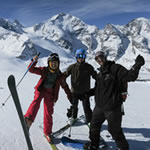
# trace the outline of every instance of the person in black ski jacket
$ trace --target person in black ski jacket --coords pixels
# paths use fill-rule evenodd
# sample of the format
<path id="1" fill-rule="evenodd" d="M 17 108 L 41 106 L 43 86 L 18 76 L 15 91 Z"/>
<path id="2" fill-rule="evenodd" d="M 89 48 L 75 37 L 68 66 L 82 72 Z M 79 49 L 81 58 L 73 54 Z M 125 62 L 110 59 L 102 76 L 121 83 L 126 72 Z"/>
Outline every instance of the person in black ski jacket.
<path id="1" fill-rule="evenodd" d="M 86 93 L 90 95 L 95 95 L 95 100 L 96 104 L 92 115 L 92 119 L 89 134 L 90 141 L 85 144 L 84 147 L 85 150 L 97 150 L 99 146 L 100 134 L 101 127 L 104 121 L 107 120 L 108 124 L 108 130 L 112 136 L 119 150 L 129 150 L 129 145 L 125 137 L 121 127 L 122 120 L 122 116 L 121 107 L 124 99 L 124 95 L 122 95 L 122 91 L 124 93 L 123 89 L 121 88 L 123 84 L 131 81 L 135 81 L 137 79 L 141 66 L 145 64 L 144 58 L 141 56 L 139 54 L 135 60 L 135 63 L 130 70 L 128 70 L 124 67 L 112 61 L 108 61 L 104 52 L 100 51 L 98 51 L 95 56 L 95 59 L 100 66 L 98 75 L 97 76 L 95 87 L 88 92 Z"/>
<path id="2" fill-rule="evenodd" d="M 86 119 L 86 123 L 88 123 L 91 121 L 92 111 L 90 107 L 89 97 L 84 97 L 85 93 L 90 90 L 90 81 L 92 76 L 95 80 L 96 78 L 97 72 L 95 71 L 94 70 L 93 66 L 85 62 L 86 55 L 86 51 L 83 49 L 77 49 L 76 52 L 76 56 L 77 62 L 74 64 L 70 65 L 64 73 L 67 78 L 70 74 L 71 76 L 71 83 L 72 97 L 73 107 L 71 107 L 73 112 L 71 113 L 73 114 L 68 115 L 68 117 L 72 117 L 72 122 L 77 118 L 78 108 L 78 103 L 80 99 L 82 102 L 83 107 Z"/>

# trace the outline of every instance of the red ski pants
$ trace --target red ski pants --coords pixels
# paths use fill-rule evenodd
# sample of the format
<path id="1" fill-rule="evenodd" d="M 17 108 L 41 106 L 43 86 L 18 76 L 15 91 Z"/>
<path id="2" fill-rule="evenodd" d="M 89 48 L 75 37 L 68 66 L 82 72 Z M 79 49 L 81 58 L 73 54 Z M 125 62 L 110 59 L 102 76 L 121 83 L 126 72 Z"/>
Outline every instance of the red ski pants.
<path id="1" fill-rule="evenodd" d="M 41 91 L 35 90 L 34 100 L 33 100 L 28 109 L 25 115 L 23 116 L 28 117 L 33 121 L 34 121 L 38 111 L 40 107 L 40 104 L 43 97 L 44 99 L 44 134 L 46 135 L 50 135 L 52 131 L 52 127 L 53 121 L 52 117 L 53 111 L 54 102 L 52 101 L 53 99 L 52 93 L 53 93 L 52 89 L 42 89 Z"/>

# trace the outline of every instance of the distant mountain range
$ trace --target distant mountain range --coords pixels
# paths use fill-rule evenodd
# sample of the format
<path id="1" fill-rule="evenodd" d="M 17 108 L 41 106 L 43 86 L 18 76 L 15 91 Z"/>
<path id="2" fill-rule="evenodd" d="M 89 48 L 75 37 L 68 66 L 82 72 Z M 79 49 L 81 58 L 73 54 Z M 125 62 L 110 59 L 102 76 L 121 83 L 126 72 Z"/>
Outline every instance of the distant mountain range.
<path id="1" fill-rule="evenodd" d="M 134 60 L 138 54 L 140 54 L 145 57 L 146 63 L 142 70 L 150 72 L 150 20 L 143 18 L 138 18 L 131 21 L 127 24 L 123 26 L 115 25 L 111 24 L 107 24 L 104 29 L 100 29 L 97 27 L 86 24 L 81 20 L 77 17 L 62 13 L 54 16 L 48 20 L 42 23 L 37 24 L 31 27 L 26 28 L 17 20 L 11 22 L 6 19 L 0 18 L 0 51 L 8 55 L 15 56 L 22 59 L 28 59 L 34 56 L 39 51 L 54 51 L 43 44 L 43 40 L 47 45 L 52 45 L 65 51 L 69 55 L 73 58 L 76 48 L 83 48 L 87 50 L 88 54 L 88 59 L 92 59 L 96 51 L 101 50 L 107 53 L 109 59 L 114 60 L 122 64 L 126 63 L 128 67 L 133 64 Z"/>

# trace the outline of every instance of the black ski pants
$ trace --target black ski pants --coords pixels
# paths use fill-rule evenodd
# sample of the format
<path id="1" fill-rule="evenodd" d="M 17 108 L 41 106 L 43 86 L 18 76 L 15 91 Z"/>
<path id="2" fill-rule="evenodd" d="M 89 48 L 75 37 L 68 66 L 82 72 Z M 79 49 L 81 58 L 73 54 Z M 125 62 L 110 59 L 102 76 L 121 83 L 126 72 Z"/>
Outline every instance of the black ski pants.
<path id="1" fill-rule="evenodd" d="M 78 104 L 80 99 L 82 102 L 82 104 L 84 112 L 86 118 L 86 122 L 88 123 L 91 122 L 92 113 L 92 109 L 90 107 L 90 101 L 88 97 L 84 97 L 83 95 L 73 94 L 73 107 L 74 105 L 73 110 L 73 118 L 77 118 L 78 110 Z"/>
<path id="2" fill-rule="evenodd" d="M 90 133 L 89 137 L 91 141 L 91 144 L 97 147 L 98 147 L 100 138 L 100 135 L 101 127 L 104 121 L 107 120 L 108 124 L 108 130 L 112 136 L 112 137 L 115 141 L 118 148 L 120 148 L 120 150 L 129 150 L 129 146 L 127 141 L 125 137 L 121 127 L 122 117 L 121 108 L 119 108 L 113 111 L 102 111 L 99 107 L 95 107 L 93 112 L 91 124 L 90 129 Z"/>

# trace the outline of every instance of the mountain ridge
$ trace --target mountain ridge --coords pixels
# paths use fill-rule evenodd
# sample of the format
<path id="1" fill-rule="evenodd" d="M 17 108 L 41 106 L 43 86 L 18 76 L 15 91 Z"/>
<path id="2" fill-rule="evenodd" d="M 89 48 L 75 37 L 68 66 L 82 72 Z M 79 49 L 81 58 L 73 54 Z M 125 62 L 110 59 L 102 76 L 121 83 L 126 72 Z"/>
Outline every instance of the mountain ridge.
<path id="1" fill-rule="evenodd" d="M 74 57 L 75 51 L 77 48 L 81 48 L 86 49 L 88 54 L 88 59 L 93 58 L 96 51 L 101 50 L 105 52 L 110 60 L 114 60 L 121 64 L 126 62 L 129 68 L 133 62 L 135 58 L 138 54 L 143 55 L 146 61 L 146 65 L 143 68 L 143 70 L 150 71 L 149 67 L 150 59 L 150 20 L 145 18 L 137 18 L 130 21 L 130 22 L 123 26 L 111 24 L 107 24 L 104 29 L 100 29 L 95 26 L 88 25 L 78 18 L 69 14 L 62 13 L 54 16 L 44 22 L 35 25 L 27 28 L 22 25 L 17 19 L 12 23 L 8 20 L 0 18 L 0 47 L 5 52 L 9 50 L 7 53 L 14 55 L 19 58 L 27 60 L 36 55 L 39 50 L 37 47 L 40 47 L 40 51 L 45 50 L 45 46 L 41 44 L 40 46 L 40 40 L 44 40 L 50 45 L 53 43 L 55 47 L 64 51 L 72 57 Z M 52 46 L 47 46 L 46 50 L 52 52 L 54 51 L 48 48 Z M 35 43 L 35 39 L 39 41 Z M 9 45 L 8 47 L 5 45 Z"/>

